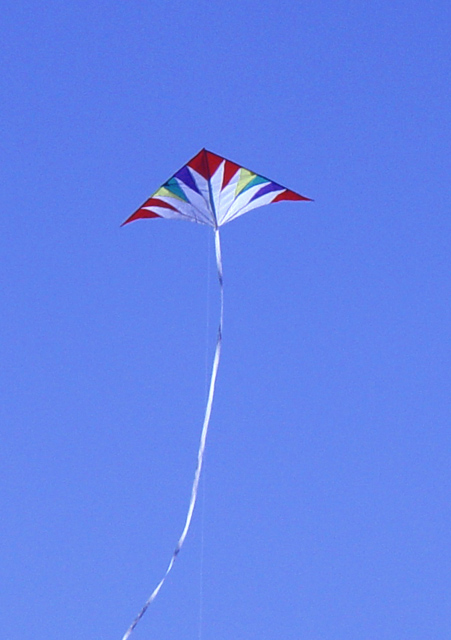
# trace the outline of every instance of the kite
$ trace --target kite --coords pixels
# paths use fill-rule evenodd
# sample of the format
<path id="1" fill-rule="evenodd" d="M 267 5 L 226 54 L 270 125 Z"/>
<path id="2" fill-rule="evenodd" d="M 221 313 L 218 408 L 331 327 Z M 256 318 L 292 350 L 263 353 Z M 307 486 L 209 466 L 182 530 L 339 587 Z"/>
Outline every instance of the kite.
<path id="1" fill-rule="evenodd" d="M 187 536 L 195 507 L 214 395 L 222 342 L 224 300 L 221 249 L 219 227 L 258 207 L 282 201 L 307 201 L 311 200 L 212 152 L 203 149 L 166 182 L 134 213 L 121 226 L 138 219 L 157 218 L 184 220 L 211 226 L 214 230 L 216 262 L 220 291 L 220 312 L 219 325 L 208 394 L 189 506 L 184 527 L 164 575 L 124 635 L 122 640 L 127 640 L 146 611 L 157 595 L 171 570 Z"/>

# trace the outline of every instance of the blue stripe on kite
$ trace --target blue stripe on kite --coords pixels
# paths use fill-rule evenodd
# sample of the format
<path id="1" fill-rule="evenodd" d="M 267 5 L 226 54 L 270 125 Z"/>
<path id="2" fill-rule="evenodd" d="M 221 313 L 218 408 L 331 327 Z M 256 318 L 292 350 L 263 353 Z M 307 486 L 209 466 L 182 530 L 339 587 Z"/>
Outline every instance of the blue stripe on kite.
<path id="1" fill-rule="evenodd" d="M 198 188 L 188 167 L 186 165 L 180 169 L 174 176 L 176 178 L 182 181 L 186 185 L 198 193 L 200 193 Z"/>
<path id="2" fill-rule="evenodd" d="M 189 201 L 186 195 L 181 188 L 178 182 L 175 178 L 172 178 L 169 180 L 163 185 L 166 189 L 182 199 L 187 202 L 189 202 Z"/>
<path id="3" fill-rule="evenodd" d="M 250 188 L 255 186 L 259 184 L 266 184 L 269 182 L 268 179 L 258 175 L 256 175 L 242 190 L 240 193 L 244 192 Z"/>
<path id="4" fill-rule="evenodd" d="M 250 202 L 270 192 L 279 190 L 280 191 L 284 190 L 284 187 L 283 187 L 277 183 L 271 182 L 270 183 L 266 185 L 261 189 L 251 198 Z"/>

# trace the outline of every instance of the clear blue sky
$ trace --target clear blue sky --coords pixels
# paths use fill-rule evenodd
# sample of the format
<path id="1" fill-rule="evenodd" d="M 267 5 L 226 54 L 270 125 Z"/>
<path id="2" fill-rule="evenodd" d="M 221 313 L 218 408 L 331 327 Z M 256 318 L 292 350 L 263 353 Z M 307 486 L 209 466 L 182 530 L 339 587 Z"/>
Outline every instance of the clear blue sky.
<path id="1" fill-rule="evenodd" d="M 445 640 L 450 637 L 450 243 L 450 7 L 446 2 L 278 2 L 274 1 L 40 2 L 19 0 L 2 8 L 1 246 L 0 501 L 0 623 L 4 640 L 119 640 L 164 571 L 185 519 L 194 468 L 218 312 L 211 229 L 187 223 L 151 220 L 118 227 L 160 184 L 204 146 L 316 200 L 312 203 L 283 203 L 254 211 L 224 227 L 225 315 L 224 348 L 210 433 L 202 495 L 187 542 L 164 589 L 135 632 L 134 638 L 213 640 Z"/>

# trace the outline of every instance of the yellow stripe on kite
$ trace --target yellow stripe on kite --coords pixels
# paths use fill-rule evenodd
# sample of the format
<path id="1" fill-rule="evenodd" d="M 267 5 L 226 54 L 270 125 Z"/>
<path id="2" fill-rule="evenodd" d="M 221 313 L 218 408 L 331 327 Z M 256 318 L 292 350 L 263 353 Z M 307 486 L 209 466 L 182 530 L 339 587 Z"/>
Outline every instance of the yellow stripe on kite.
<path id="1" fill-rule="evenodd" d="M 158 189 L 151 197 L 169 197 L 177 199 L 185 202 L 185 200 L 179 196 L 163 186 Z"/>
<path id="2" fill-rule="evenodd" d="M 239 180 L 236 188 L 235 197 L 239 195 L 250 182 L 258 175 L 246 169 L 242 168 L 241 167 Z"/>

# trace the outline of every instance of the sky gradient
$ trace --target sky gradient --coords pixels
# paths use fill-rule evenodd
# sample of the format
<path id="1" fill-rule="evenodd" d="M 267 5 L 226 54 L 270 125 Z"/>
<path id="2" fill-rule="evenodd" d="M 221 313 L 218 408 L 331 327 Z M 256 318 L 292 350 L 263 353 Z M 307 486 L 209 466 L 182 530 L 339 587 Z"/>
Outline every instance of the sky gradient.
<path id="1" fill-rule="evenodd" d="M 0 620 L 4 640 L 119 640 L 161 577 L 183 527 L 195 464 L 219 311 L 212 229 L 183 222 L 152 220 L 119 224 L 203 146 L 314 200 L 310 203 L 280 203 L 245 214 L 222 230 L 225 297 L 224 341 L 200 500 L 186 544 L 166 585 L 136 630 L 133 639 L 240 640 L 447 640 L 450 632 L 450 267 L 450 106 L 449 4 L 442 2 L 276 2 L 272 0 L 231 2 L 40 2 L 19 0 L 3 10 L 1 54 L 2 128 L 1 308 L 0 445 Z"/>

